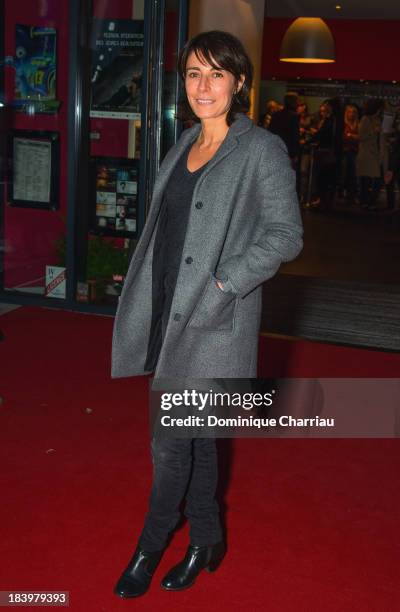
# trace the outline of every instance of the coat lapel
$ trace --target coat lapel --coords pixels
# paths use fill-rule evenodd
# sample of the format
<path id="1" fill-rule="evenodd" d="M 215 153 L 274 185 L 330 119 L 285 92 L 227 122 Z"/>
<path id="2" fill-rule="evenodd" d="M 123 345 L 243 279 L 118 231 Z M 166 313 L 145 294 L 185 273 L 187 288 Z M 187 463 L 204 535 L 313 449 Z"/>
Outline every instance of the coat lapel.
<path id="1" fill-rule="evenodd" d="M 211 160 L 202 174 L 200 180 L 202 182 L 212 169 L 238 146 L 239 142 L 239 136 L 246 132 L 254 126 L 253 122 L 245 115 L 241 113 L 236 114 L 234 122 L 231 125 L 226 137 Z"/>
<path id="2" fill-rule="evenodd" d="M 154 185 L 150 210 L 140 241 L 136 248 L 137 251 L 141 250 L 140 259 L 149 242 L 160 208 L 164 191 L 175 166 L 183 152 L 190 142 L 195 141 L 201 129 L 201 124 L 197 123 L 191 128 L 183 132 L 181 137 L 174 147 L 167 153 L 160 167 L 160 170 Z M 254 126 L 253 122 L 244 114 L 238 112 L 233 123 L 232 123 L 225 139 L 201 176 L 201 182 L 213 168 L 236 148 L 238 144 L 238 138 L 241 134 L 246 132 Z"/>

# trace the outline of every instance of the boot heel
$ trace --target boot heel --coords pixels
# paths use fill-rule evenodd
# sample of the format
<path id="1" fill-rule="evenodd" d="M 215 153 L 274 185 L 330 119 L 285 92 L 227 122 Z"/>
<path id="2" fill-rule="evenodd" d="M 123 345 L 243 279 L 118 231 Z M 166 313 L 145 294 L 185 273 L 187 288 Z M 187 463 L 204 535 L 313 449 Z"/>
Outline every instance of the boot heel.
<path id="1" fill-rule="evenodd" d="M 226 547 L 222 546 L 222 550 L 219 550 L 214 559 L 212 557 L 209 563 L 206 567 L 205 569 L 209 572 L 213 572 L 217 570 L 225 555 L 225 548 Z"/>
<path id="2" fill-rule="evenodd" d="M 223 559 L 220 559 L 211 563 L 205 568 L 206 570 L 207 571 L 211 573 L 217 570 L 222 560 Z"/>

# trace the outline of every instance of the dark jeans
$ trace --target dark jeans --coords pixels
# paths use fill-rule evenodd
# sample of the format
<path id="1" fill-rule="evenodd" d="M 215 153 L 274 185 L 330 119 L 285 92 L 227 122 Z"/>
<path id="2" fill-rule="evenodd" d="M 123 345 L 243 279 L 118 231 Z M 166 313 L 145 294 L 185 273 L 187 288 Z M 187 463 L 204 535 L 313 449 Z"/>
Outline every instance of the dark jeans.
<path id="1" fill-rule="evenodd" d="M 344 152 L 343 160 L 344 168 L 344 176 L 343 185 L 346 190 L 348 196 L 352 196 L 354 197 L 357 193 L 357 182 L 356 163 L 357 151 L 349 150 Z"/>
<path id="2" fill-rule="evenodd" d="M 156 551 L 165 547 L 169 534 L 177 524 L 180 517 L 179 506 L 187 490 L 184 514 L 189 521 L 191 544 L 199 546 L 212 545 L 222 540 L 222 531 L 219 518 L 219 505 L 215 498 L 218 476 L 216 438 L 172 438 L 156 434 L 152 437 L 151 446 L 153 465 L 153 480 L 148 511 L 138 544 L 146 551 Z"/>
<path id="3" fill-rule="evenodd" d="M 151 442 L 151 450 L 153 465 L 153 479 L 148 510 L 138 544 L 147 552 L 160 550 L 166 546 L 169 534 L 176 526 L 180 518 L 179 507 L 186 493 L 186 504 L 184 513 L 190 524 L 190 540 L 193 545 L 202 546 L 212 545 L 222 540 L 222 530 L 219 518 L 219 505 L 215 498 L 218 476 L 217 448 L 215 438 L 175 438 L 164 435 L 162 429 L 155 428 Z M 165 276 L 157 280 L 162 283 L 161 289 L 155 284 L 153 299 L 153 329 L 147 357 L 148 370 L 155 369 L 167 325 L 176 283 L 177 270 L 167 269 Z"/>
<path id="4" fill-rule="evenodd" d="M 335 192 L 336 186 L 337 165 L 336 160 L 332 151 L 323 149 L 317 149 L 314 154 L 314 169 L 318 194 L 321 200 L 321 206 L 330 209 Z"/>

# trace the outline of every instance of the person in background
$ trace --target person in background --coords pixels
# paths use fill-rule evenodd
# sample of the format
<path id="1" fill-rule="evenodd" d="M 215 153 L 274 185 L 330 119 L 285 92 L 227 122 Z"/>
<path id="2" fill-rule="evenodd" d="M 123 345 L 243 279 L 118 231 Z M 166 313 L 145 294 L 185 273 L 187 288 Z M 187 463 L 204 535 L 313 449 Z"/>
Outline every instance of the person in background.
<path id="1" fill-rule="evenodd" d="M 320 208 L 326 210 L 330 209 L 336 186 L 336 166 L 335 147 L 336 119 L 333 112 L 333 108 L 329 101 L 325 101 L 320 107 L 319 111 L 320 119 L 316 130 L 312 139 L 312 143 L 316 148 L 314 155 L 314 171 L 316 178 L 316 183 Z"/>
<path id="2" fill-rule="evenodd" d="M 269 100 L 266 105 L 266 110 L 265 114 L 261 117 L 260 123 L 259 125 L 265 129 L 269 129 L 270 124 L 273 114 L 274 114 L 282 109 L 281 105 L 277 102 L 274 100 Z"/>
<path id="3" fill-rule="evenodd" d="M 334 145 L 335 167 L 335 179 L 334 192 L 335 196 L 339 186 L 343 181 L 342 177 L 343 163 L 342 164 L 343 156 L 343 141 L 344 119 L 344 109 L 340 97 L 334 97 L 325 101 L 331 105 L 334 119 Z"/>
<path id="4" fill-rule="evenodd" d="M 297 93 L 287 92 L 284 97 L 284 108 L 273 114 L 269 127 L 269 131 L 281 137 L 286 145 L 294 169 L 297 169 L 297 165 L 300 148 L 300 134 L 299 115 L 297 114 L 298 98 Z"/>
<path id="5" fill-rule="evenodd" d="M 357 194 L 357 183 L 356 160 L 358 151 L 359 137 L 359 117 L 357 107 L 351 104 L 345 106 L 344 118 L 343 141 L 343 185 L 345 192 L 345 196 L 348 201 L 355 201 Z"/>
<path id="6" fill-rule="evenodd" d="M 309 113 L 307 103 L 303 102 L 299 102 L 297 109 L 297 113 L 299 117 L 300 148 L 298 169 L 299 173 L 298 181 L 300 201 L 302 203 L 306 202 L 311 158 L 311 151 L 310 142 L 314 133 L 312 129 L 312 117 Z"/>
<path id="7" fill-rule="evenodd" d="M 381 184 L 381 172 L 380 141 L 381 125 L 383 114 L 383 101 L 378 99 L 370 98 L 365 102 L 365 113 L 360 122 L 359 127 L 359 147 L 356 162 L 357 175 L 360 177 L 360 202 L 362 207 L 368 210 L 372 210 L 376 209 L 376 202 L 379 192 Z"/>
<path id="8" fill-rule="evenodd" d="M 300 136 L 301 140 L 305 140 L 310 130 L 311 125 L 312 121 L 308 110 L 308 106 L 306 102 L 299 101 L 296 111 L 299 117 L 299 128 Z"/>
<path id="9" fill-rule="evenodd" d="M 387 200 L 387 209 L 392 210 L 395 208 L 395 186 L 397 186 L 400 191 L 400 108 L 394 118 L 393 125 L 393 129 L 390 136 L 388 146 L 388 152 L 387 167 L 384 176 L 384 180 L 386 188 Z"/>

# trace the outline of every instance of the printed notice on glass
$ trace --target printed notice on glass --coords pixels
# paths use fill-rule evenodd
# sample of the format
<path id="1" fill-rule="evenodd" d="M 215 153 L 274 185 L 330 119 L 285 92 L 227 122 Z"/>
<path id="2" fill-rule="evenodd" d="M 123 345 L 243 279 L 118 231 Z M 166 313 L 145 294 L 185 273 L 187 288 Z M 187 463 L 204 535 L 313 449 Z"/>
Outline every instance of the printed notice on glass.
<path id="1" fill-rule="evenodd" d="M 21 138 L 14 138 L 14 161 L 13 194 L 14 200 L 35 202 L 50 203 L 51 179 L 51 142 Z"/>

